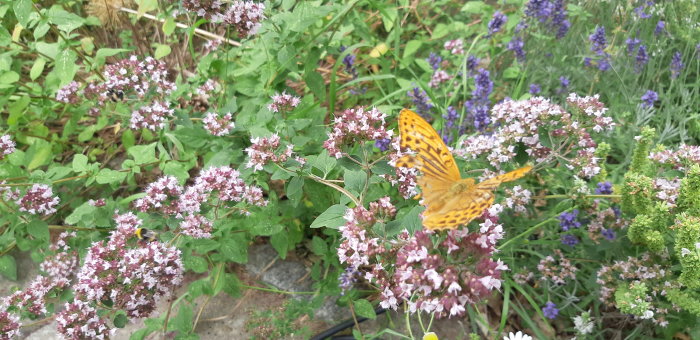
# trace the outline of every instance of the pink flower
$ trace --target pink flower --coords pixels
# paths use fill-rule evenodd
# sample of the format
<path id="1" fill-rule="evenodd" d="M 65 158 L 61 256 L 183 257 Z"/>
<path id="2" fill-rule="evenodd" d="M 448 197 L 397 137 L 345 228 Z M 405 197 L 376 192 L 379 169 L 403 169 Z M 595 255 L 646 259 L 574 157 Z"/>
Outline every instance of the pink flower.
<path id="1" fill-rule="evenodd" d="M 75 81 L 71 81 L 70 83 L 64 86 L 57 91 L 56 98 L 57 101 L 69 104 L 77 104 L 81 98 L 77 94 L 79 87 L 79 83 Z"/>
<path id="2" fill-rule="evenodd" d="M 244 37 L 256 34 L 261 26 L 262 20 L 266 19 L 264 13 L 265 5 L 262 3 L 255 3 L 251 1 L 245 1 L 235 0 L 230 5 L 223 17 L 224 22 L 233 26 L 237 30 L 240 37 Z"/>
<path id="3" fill-rule="evenodd" d="M 156 181 L 148 185 L 145 191 L 146 196 L 135 201 L 134 206 L 137 209 L 142 212 L 146 212 L 152 209 L 160 210 L 162 213 L 170 215 L 179 213 L 180 211 L 177 200 L 184 190 L 179 184 L 177 179 L 173 176 L 163 176 Z"/>
<path id="4" fill-rule="evenodd" d="M 433 74 L 431 80 L 428 85 L 429 85 L 429 87 L 435 88 L 439 87 L 442 83 L 446 82 L 451 79 L 451 77 L 447 72 L 437 69 Z"/>
<path id="5" fill-rule="evenodd" d="M 267 106 L 269 110 L 276 113 L 281 112 L 287 112 L 291 111 L 300 104 L 300 98 L 283 92 L 282 95 L 278 93 L 271 97 L 273 102 Z"/>
<path id="6" fill-rule="evenodd" d="M 199 215 L 191 215 L 186 217 L 180 224 L 180 227 L 182 234 L 190 236 L 194 238 L 212 238 L 211 234 L 213 223 L 207 219 L 203 216 Z"/>
<path id="7" fill-rule="evenodd" d="M 227 113 L 221 117 L 214 113 L 210 112 L 205 115 L 202 121 L 207 132 L 215 136 L 223 136 L 229 134 L 231 130 L 235 128 L 235 124 L 232 121 L 232 113 Z"/>
<path id="8" fill-rule="evenodd" d="M 275 163 L 280 163 L 284 162 L 292 156 L 294 144 L 288 144 L 282 152 L 278 151 L 280 144 L 280 137 L 276 134 L 271 135 L 273 136 L 260 138 L 262 137 L 251 138 L 252 145 L 244 150 L 248 153 L 249 160 L 246 165 L 246 168 L 253 168 L 254 173 L 263 169 L 263 166 L 270 162 Z"/>
<path id="9" fill-rule="evenodd" d="M 336 158 L 341 158 L 343 155 L 341 148 L 346 145 L 354 145 L 360 142 L 391 138 L 393 131 L 385 128 L 385 121 L 386 115 L 375 108 L 368 111 L 361 107 L 345 110 L 340 115 L 335 117 L 332 130 L 328 135 L 328 139 L 324 142 L 323 146 L 330 154 Z"/>
<path id="10" fill-rule="evenodd" d="M 55 207 L 59 204 L 60 200 L 58 197 L 54 197 L 50 186 L 42 184 L 35 184 L 29 189 L 28 189 L 23 197 L 19 198 L 16 202 L 19 206 L 19 210 L 34 215 L 48 215 L 52 214 L 56 211 Z"/>
<path id="11" fill-rule="evenodd" d="M 445 49 L 451 51 L 449 52 L 455 55 L 464 54 L 463 45 L 463 40 L 461 39 L 454 39 L 456 40 L 452 40 L 445 42 L 444 47 Z"/>
<path id="12" fill-rule="evenodd" d="M 9 135 L 3 135 L 0 139 L 0 160 L 4 158 L 8 155 L 14 152 L 15 150 L 16 145 Z"/>
<path id="13" fill-rule="evenodd" d="M 167 119 L 172 117 L 174 113 L 174 110 L 169 108 L 169 103 L 157 101 L 148 106 L 149 105 L 143 106 L 136 111 L 133 111 L 130 121 L 130 127 L 133 129 L 145 128 L 154 131 L 162 129 L 166 126 Z"/>

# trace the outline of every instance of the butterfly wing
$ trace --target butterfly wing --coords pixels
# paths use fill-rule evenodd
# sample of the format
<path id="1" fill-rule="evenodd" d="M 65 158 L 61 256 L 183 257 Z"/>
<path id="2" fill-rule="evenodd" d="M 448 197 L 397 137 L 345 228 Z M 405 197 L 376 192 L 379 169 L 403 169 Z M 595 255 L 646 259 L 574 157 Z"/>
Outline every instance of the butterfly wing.
<path id="1" fill-rule="evenodd" d="M 415 152 L 415 155 L 406 155 L 400 158 L 397 162 L 397 166 L 402 167 L 413 167 L 419 169 L 424 176 L 434 180 L 452 182 L 458 181 L 461 177 L 452 154 L 439 135 L 428 122 L 411 110 L 403 109 L 400 113 L 399 119 L 400 145 L 402 149 L 410 149 Z"/>
<path id="2" fill-rule="evenodd" d="M 452 197 L 445 195 L 444 204 L 440 205 L 433 205 L 438 209 L 434 209 L 430 205 L 424 214 L 425 218 L 423 223 L 426 228 L 433 230 L 453 229 L 459 226 L 467 224 L 476 218 L 482 215 L 485 210 L 493 204 L 495 197 L 493 192 L 501 183 L 515 180 L 522 177 L 529 172 L 533 167 L 527 166 L 486 180 L 476 185 L 466 192 Z"/>
<path id="3" fill-rule="evenodd" d="M 484 181 L 477 184 L 477 189 L 482 190 L 488 190 L 492 191 L 496 189 L 501 183 L 512 181 L 520 178 L 527 174 L 533 167 L 528 165 L 504 174 L 494 177 L 488 179 Z"/>
<path id="4" fill-rule="evenodd" d="M 482 215 L 484 210 L 493 204 L 494 200 L 494 196 L 492 192 L 487 190 L 479 190 L 475 188 L 470 192 L 455 196 L 447 201 L 440 211 L 431 213 L 423 213 L 426 217 L 423 221 L 424 226 L 431 230 L 435 230 L 454 229 L 462 225 L 466 225 L 474 219 Z"/>

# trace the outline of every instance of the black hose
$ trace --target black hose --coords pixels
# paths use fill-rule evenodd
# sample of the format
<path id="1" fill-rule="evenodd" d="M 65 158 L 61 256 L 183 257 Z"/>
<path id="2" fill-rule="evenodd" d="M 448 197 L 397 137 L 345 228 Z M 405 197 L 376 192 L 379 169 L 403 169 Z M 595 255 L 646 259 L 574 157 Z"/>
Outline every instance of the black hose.
<path id="1" fill-rule="evenodd" d="M 348 328 L 352 327 L 355 323 L 354 319 L 349 319 L 334 326 L 312 337 L 310 340 L 323 340 L 328 339 L 339 340 L 354 339 L 354 337 L 342 336 L 330 338 L 333 335 Z M 379 315 L 387 311 L 385 309 L 378 306 L 375 310 L 375 314 Z M 357 319 L 358 324 L 367 320 L 367 318 L 361 317 Z"/>

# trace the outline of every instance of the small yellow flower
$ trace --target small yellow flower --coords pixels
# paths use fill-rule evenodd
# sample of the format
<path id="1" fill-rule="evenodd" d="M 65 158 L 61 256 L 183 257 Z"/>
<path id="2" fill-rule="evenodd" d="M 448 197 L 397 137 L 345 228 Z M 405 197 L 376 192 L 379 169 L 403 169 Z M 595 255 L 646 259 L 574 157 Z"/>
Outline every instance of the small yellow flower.
<path id="1" fill-rule="evenodd" d="M 423 340 L 439 340 L 438 336 L 433 332 L 427 332 L 429 333 L 425 333 L 423 337 Z"/>

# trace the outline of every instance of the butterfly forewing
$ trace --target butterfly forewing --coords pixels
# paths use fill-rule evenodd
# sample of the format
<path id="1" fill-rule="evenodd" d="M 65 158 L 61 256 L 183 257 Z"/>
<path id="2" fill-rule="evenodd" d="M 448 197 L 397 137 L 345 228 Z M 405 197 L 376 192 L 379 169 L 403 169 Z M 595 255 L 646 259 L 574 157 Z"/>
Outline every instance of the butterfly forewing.
<path id="1" fill-rule="evenodd" d="M 404 163 L 413 163 L 423 172 L 424 176 L 428 176 L 438 180 L 449 181 L 456 181 L 460 179 L 460 174 L 453 157 L 451 153 L 441 138 L 431 125 L 413 111 L 403 109 L 400 114 L 399 119 L 399 128 L 401 137 L 400 144 L 402 149 L 409 149 L 416 153 L 412 162 L 408 161 Z M 401 163 L 397 161 L 397 165 Z"/>
<path id="2" fill-rule="evenodd" d="M 502 183 L 512 181 L 521 178 L 531 170 L 533 166 L 525 166 L 510 172 L 497 176 L 488 179 L 478 184 L 477 187 L 484 190 L 494 190 Z"/>

